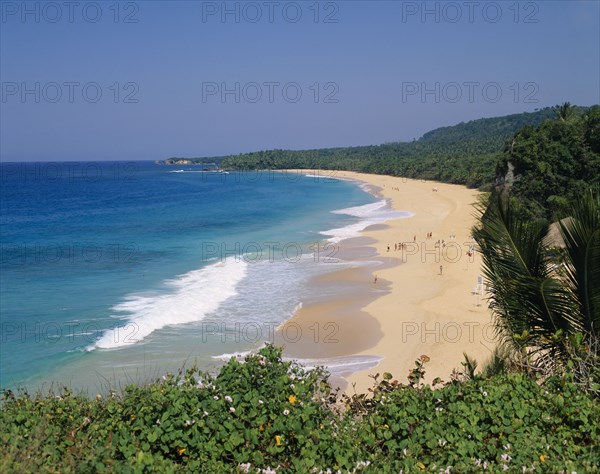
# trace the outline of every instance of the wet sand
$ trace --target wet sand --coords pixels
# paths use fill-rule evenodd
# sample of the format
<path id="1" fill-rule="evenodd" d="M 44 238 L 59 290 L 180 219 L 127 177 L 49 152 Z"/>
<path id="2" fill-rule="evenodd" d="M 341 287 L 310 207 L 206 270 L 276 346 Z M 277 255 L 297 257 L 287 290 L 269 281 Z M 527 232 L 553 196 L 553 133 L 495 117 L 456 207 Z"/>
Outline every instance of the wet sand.
<path id="1" fill-rule="evenodd" d="M 379 356 L 383 358 L 376 367 L 358 371 L 346 377 L 348 393 L 365 392 L 374 383 L 369 375 L 378 372 L 391 372 L 399 381 L 404 382 L 416 359 L 424 353 L 432 359 L 426 366 L 426 381 L 438 377 L 448 381 L 453 369 L 460 369 L 464 351 L 482 363 L 489 357 L 494 344 L 491 316 L 482 294 L 474 294 L 481 271 L 481 256 L 476 252 L 469 253 L 473 245 L 470 235 L 475 221 L 472 204 L 478 199 L 479 192 L 461 186 L 379 175 L 328 171 L 326 175 L 366 183 L 382 197 L 388 199 L 393 210 L 413 212 L 413 217 L 389 221 L 384 225 L 375 225 L 362 231 L 363 238 L 344 240 L 338 244 L 337 258 L 359 263 L 360 267 L 332 272 L 311 281 L 310 285 L 318 285 L 322 298 L 304 306 L 277 333 L 275 342 L 284 346 L 285 356 L 304 359 L 346 356 Z M 402 242 L 406 244 L 402 250 L 395 250 L 394 245 Z"/>

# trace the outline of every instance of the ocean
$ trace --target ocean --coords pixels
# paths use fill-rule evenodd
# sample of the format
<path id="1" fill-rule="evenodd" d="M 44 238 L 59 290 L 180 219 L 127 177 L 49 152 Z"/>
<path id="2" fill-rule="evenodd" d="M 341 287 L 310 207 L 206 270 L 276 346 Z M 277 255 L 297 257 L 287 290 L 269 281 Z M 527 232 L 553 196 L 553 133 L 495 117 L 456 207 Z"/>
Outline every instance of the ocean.
<path id="1" fill-rule="evenodd" d="M 206 370 L 223 362 L 229 355 L 253 350 L 272 338 L 273 331 L 315 294 L 308 283 L 312 277 L 353 264 L 336 258 L 336 246 L 345 239 L 359 235 L 361 229 L 400 215 L 358 183 L 337 179 L 333 173 L 255 171 L 223 173 L 202 171 L 198 166 L 164 166 L 149 162 L 83 162 L 75 163 L 0 163 L 0 237 L 1 245 L 0 298 L 0 386 L 4 388 L 48 386 L 53 383 L 94 390 L 111 385 L 152 380 L 165 372 L 194 363 Z"/>

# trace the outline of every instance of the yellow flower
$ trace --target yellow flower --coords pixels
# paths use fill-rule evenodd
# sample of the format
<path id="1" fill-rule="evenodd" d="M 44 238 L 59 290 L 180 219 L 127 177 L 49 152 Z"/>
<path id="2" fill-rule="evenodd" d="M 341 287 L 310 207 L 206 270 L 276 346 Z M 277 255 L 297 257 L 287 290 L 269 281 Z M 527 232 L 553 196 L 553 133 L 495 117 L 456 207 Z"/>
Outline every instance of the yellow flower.
<path id="1" fill-rule="evenodd" d="M 422 462 L 418 462 L 417 465 L 420 468 L 418 469 L 424 470 L 425 468 L 425 466 Z"/>
<path id="2" fill-rule="evenodd" d="M 264 431 L 264 429 L 265 429 L 263 425 L 261 424 L 259 427 L 259 431 Z"/>
<path id="3" fill-rule="evenodd" d="M 542 455 L 539 456 L 540 461 L 543 463 L 545 463 L 545 462 L 547 458 L 546 456 L 542 454 Z"/>
<path id="4" fill-rule="evenodd" d="M 282 436 L 281 435 L 277 435 L 275 436 L 276 446 L 281 446 L 282 443 L 281 442 Z"/>
<path id="5" fill-rule="evenodd" d="M 178 454 L 181 456 L 186 450 L 186 448 L 181 448 L 177 450 Z"/>
<path id="6" fill-rule="evenodd" d="M 297 397 L 294 395 L 290 395 L 288 398 L 289 402 L 294 406 L 297 401 Z"/>

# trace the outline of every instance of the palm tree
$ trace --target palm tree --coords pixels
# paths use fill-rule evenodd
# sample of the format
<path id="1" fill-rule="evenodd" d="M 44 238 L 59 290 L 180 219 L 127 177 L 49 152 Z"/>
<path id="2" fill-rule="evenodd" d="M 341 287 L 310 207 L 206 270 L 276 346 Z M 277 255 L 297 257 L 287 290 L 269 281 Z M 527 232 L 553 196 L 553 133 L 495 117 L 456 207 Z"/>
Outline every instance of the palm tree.
<path id="1" fill-rule="evenodd" d="M 494 314 L 498 334 L 503 342 L 514 345 L 532 361 L 539 365 L 548 366 L 564 365 L 572 355 L 573 341 L 578 340 L 590 345 L 600 333 L 600 193 L 589 190 L 571 209 L 570 218 L 560 221 L 558 227 L 563 241 L 562 258 L 557 259 L 556 252 L 548 238 L 550 227 L 549 223 L 526 218 L 520 205 L 506 196 L 494 196 L 489 203 L 480 203 L 478 210 L 480 225 L 474 229 L 473 234 L 482 252 L 486 283 L 490 289 L 489 304 Z"/>
<path id="2" fill-rule="evenodd" d="M 557 107 L 554 111 L 558 119 L 563 122 L 567 122 L 572 119 L 575 115 L 576 111 L 575 107 L 569 102 L 566 102 L 561 105 Z"/>

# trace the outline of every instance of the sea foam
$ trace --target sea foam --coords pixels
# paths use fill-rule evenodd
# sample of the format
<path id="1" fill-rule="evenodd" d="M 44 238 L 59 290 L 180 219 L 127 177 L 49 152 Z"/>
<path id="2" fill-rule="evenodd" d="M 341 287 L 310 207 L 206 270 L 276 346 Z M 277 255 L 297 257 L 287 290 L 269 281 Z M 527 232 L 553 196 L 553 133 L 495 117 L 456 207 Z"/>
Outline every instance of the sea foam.
<path id="1" fill-rule="evenodd" d="M 338 243 L 342 240 L 359 236 L 361 231 L 370 226 L 376 224 L 380 224 L 389 220 L 407 218 L 411 217 L 415 214 L 405 211 L 395 211 L 389 208 L 389 203 L 385 200 L 381 200 L 374 203 L 332 211 L 331 213 L 351 216 L 361 218 L 358 222 L 353 223 L 343 227 L 322 231 L 321 234 L 331 237 L 327 241 L 334 243 Z"/>
<path id="2" fill-rule="evenodd" d="M 121 313 L 118 317 L 125 319 L 125 324 L 116 328 L 108 330 L 93 344 L 87 347 L 86 350 L 120 348 L 141 341 L 155 331 L 164 327 L 201 321 L 209 314 L 217 310 L 222 303 L 237 294 L 236 286 L 246 277 L 248 264 L 240 260 L 228 259 L 197 270 L 191 271 L 165 282 L 168 292 L 149 296 L 132 294 L 125 301 L 111 308 L 116 312 Z"/>

